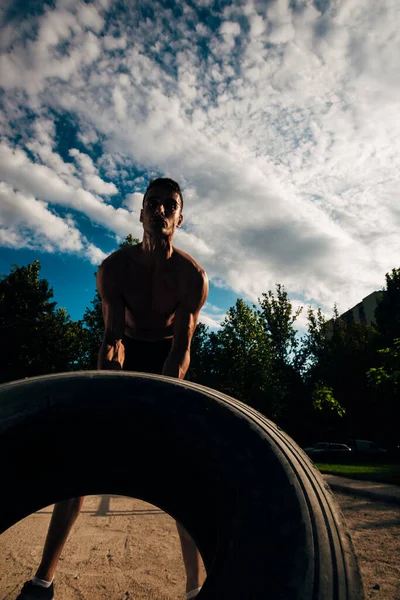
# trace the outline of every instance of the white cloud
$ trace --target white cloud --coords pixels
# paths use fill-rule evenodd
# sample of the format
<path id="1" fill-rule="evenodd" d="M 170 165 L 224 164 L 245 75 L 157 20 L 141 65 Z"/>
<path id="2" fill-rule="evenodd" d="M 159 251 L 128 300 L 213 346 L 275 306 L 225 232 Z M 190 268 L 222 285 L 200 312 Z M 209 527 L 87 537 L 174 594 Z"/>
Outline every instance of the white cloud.
<path id="1" fill-rule="evenodd" d="M 90 243 L 89 242 L 86 246 L 85 250 L 85 254 L 92 264 L 96 265 L 100 265 L 103 260 L 107 257 L 107 253 L 103 252 L 101 249 Z"/>
<path id="2" fill-rule="evenodd" d="M 89 190 L 98 194 L 113 195 L 118 193 L 118 190 L 112 182 L 106 182 L 101 179 L 97 173 L 97 170 L 90 156 L 81 152 L 75 148 L 69 150 L 70 157 L 71 155 L 79 165 L 82 175 L 85 187 Z"/>
<path id="3" fill-rule="evenodd" d="M 127 41 L 125 37 L 114 37 L 109 35 L 105 35 L 103 38 L 104 49 L 108 50 L 125 49 L 127 45 Z"/>
<path id="4" fill-rule="evenodd" d="M 208 28 L 203 24 L 201 23 L 197 23 L 195 28 L 197 33 L 201 36 L 205 36 L 209 34 L 210 32 Z"/>
<path id="5" fill-rule="evenodd" d="M 88 257 L 92 264 L 98 264 L 97 259 L 106 257 L 102 251 L 88 242 L 76 227 L 71 217 L 61 218 L 50 211 L 47 203 L 36 199 L 34 197 L 17 192 L 4 183 L 0 183 L 0 240 L 4 246 L 18 249 L 25 248 L 38 249 L 52 252 L 56 251 L 79 254 Z"/>
<path id="6" fill-rule="evenodd" d="M 36 164 L 30 161 L 25 153 L 21 149 L 14 150 L 3 142 L 0 146 L 0 177 L 11 187 L 23 193 L 28 194 L 52 204 L 59 205 L 73 209 L 86 215 L 94 222 L 107 228 L 111 227 L 116 232 L 124 236 L 128 234 L 132 228 L 138 228 L 132 219 L 129 212 L 123 209 L 115 209 L 110 205 L 105 204 L 100 198 L 80 187 L 77 188 L 65 182 L 55 171 L 44 165 Z"/>
<path id="7" fill-rule="evenodd" d="M 47 9 L 39 22 L 39 30 L 36 40 L 30 40 L 25 43 L 15 43 L 15 48 L 2 53 L 0 57 L 0 70 L 2 74 L 2 86 L 11 89 L 16 86 L 26 89 L 31 94 L 39 93 L 46 84 L 46 79 L 53 78 L 66 81 L 70 80 L 79 69 L 89 66 L 99 57 L 101 49 L 99 40 L 92 31 L 87 31 L 81 26 L 92 21 L 92 26 L 99 32 L 99 21 L 96 25 L 95 9 L 80 2 L 80 8 L 77 16 L 66 8 Z M 70 44 L 69 53 L 57 50 L 58 46 L 64 44 Z M 81 16 L 83 21 L 78 21 Z"/>
<path id="8" fill-rule="evenodd" d="M 235 37 L 240 34 L 241 29 L 239 23 L 235 22 L 225 21 L 221 24 L 220 31 L 220 32 L 223 36 L 230 37 Z"/>
<path id="9" fill-rule="evenodd" d="M 89 4 L 81 2 L 78 9 L 77 14 L 77 19 L 79 23 L 91 29 L 96 33 L 100 33 L 103 27 L 104 23 L 104 19 L 99 13 L 97 9 L 93 4 Z"/>
<path id="10" fill-rule="evenodd" d="M 3 144 L 1 173 L 7 184 L 26 197 L 77 210 L 118 236 L 142 234 L 136 218 L 141 194 L 127 193 L 120 210 L 104 202 L 97 194 L 117 194 L 116 184 L 102 180 L 99 174 L 116 182 L 123 168 L 128 173 L 130 164 L 148 173 L 163 173 L 182 182 L 185 197 L 183 230 L 177 232 L 176 243 L 205 266 L 210 277 L 251 300 L 282 282 L 293 296 L 330 310 L 335 300 L 343 311 L 384 282 L 384 274 L 396 265 L 400 244 L 397 192 L 400 173 L 399 69 L 400 31 L 397 1 L 349 0 L 322 3 L 298 2 L 294 11 L 288 0 L 260 3 L 230 3 L 218 31 L 212 33 L 208 23 L 193 24 L 192 8 L 178 22 L 160 8 L 152 21 L 141 20 L 134 4 L 114 29 L 107 30 L 106 3 L 70 3 L 65 0 L 39 18 L 38 36 L 25 44 L 8 28 L 1 62 L 6 112 L 2 125 L 10 138 L 10 123 L 21 122 L 22 103 L 40 117 L 33 137 L 22 146 L 33 154 L 33 161 L 21 148 L 11 151 L 12 142 Z M 104 155 L 96 158 L 73 149 L 75 164 L 65 162 L 57 152 L 54 128 L 46 110 L 69 111 L 79 124 L 81 141 L 90 149 L 101 140 Z M 18 106 L 12 106 L 13 94 L 19 94 Z M 59 52 L 60 44 L 68 46 L 68 52 Z"/>
<path id="11" fill-rule="evenodd" d="M 72 163 L 66 163 L 57 152 L 54 151 L 54 141 L 55 131 L 54 122 L 46 117 L 35 120 L 34 127 L 34 136 L 26 142 L 26 146 L 29 151 L 33 153 L 37 162 L 49 167 L 53 171 L 65 182 L 77 187 L 82 184 L 77 171 Z"/>
<path id="12" fill-rule="evenodd" d="M 211 329 L 215 330 L 219 329 L 226 315 L 226 311 L 215 305 L 206 302 L 202 309 L 200 316 L 200 321 Z"/>
<path id="13" fill-rule="evenodd" d="M 125 121 L 127 114 L 126 110 L 127 108 L 127 104 L 124 96 L 122 91 L 120 87 L 115 87 L 113 91 L 113 98 L 116 116 L 118 121 Z"/>
<path id="14" fill-rule="evenodd" d="M 143 199 L 144 195 L 143 193 L 133 192 L 135 193 L 127 194 L 123 202 L 123 206 L 127 208 L 132 212 L 139 213 L 142 207 Z"/>
<path id="15" fill-rule="evenodd" d="M 221 325 L 221 321 L 220 320 L 215 318 L 215 317 L 208 314 L 207 313 L 205 309 L 203 309 L 200 314 L 199 321 L 208 327 L 212 330 L 217 330 L 219 329 Z"/>

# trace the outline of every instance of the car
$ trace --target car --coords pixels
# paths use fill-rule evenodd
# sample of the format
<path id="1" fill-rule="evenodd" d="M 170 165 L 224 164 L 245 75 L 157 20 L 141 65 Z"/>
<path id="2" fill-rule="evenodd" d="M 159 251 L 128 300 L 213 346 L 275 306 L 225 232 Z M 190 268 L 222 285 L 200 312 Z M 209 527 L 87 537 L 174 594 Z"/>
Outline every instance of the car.
<path id="1" fill-rule="evenodd" d="M 375 442 L 369 440 L 365 440 L 355 439 L 353 442 L 354 450 L 359 453 L 372 454 L 379 454 L 379 455 L 387 453 L 387 450 L 378 446 Z"/>
<path id="2" fill-rule="evenodd" d="M 352 452 L 352 449 L 347 445 L 342 443 L 332 442 L 318 442 L 312 446 L 304 448 L 303 449 L 306 454 L 312 458 L 315 458 L 319 456 L 332 455 L 332 456 Z"/>

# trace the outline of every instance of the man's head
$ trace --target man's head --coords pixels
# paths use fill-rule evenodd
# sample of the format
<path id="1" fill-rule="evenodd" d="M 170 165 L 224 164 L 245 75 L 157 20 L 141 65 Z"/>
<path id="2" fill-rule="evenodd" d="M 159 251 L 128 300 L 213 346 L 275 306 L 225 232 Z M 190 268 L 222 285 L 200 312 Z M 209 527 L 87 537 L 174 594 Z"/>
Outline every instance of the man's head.
<path id="1" fill-rule="evenodd" d="M 179 184 L 173 180 L 169 178 L 157 178 L 150 181 L 145 192 L 143 200 L 143 207 L 146 196 L 150 190 L 154 187 L 161 187 L 166 189 L 179 195 L 181 203 L 181 213 L 183 208 L 183 198 L 181 190 Z"/>
<path id="2" fill-rule="evenodd" d="M 176 227 L 180 227 L 183 220 L 182 210 L 183 206 L 183 197 L 178 183 L 168 178 L 159 178 L 154 180 L 150 181 L 143 198 L 143 207 L 140 214 L 140 220 L 143 224 L 144 231 L 152 235 L 169 236 L 173 236 Z"/>

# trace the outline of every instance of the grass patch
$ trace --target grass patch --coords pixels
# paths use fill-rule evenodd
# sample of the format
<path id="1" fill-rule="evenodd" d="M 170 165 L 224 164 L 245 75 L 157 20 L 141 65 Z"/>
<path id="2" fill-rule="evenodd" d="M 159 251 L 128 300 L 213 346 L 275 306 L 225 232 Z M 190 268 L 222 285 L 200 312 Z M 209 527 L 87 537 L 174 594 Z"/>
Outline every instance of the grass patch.
<path id="1" fill-rule="evenodd" d="M 335 475 L 343 477 L 348 477 L 354 479 L 371 481 L 381 483 L 385 483 L 400 486 L 400 465 L 393 464 L 385 465 L 373 465 L 355 464 L 357 465 L 339 464 L 315 463 L 317 467 L 322 473 Z"/>

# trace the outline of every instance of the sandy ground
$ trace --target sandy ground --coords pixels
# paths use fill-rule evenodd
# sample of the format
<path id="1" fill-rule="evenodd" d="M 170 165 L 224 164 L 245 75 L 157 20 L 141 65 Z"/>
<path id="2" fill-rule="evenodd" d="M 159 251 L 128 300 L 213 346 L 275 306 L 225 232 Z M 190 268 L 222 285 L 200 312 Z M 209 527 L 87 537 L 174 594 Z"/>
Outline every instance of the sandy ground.
<path id="1" fill-rule="evenodd" d="M 366 598 L 380 600 L 400 600 L 400 506 L 393 504 L 386 504 L 359 497 L 335 493 L 350 531 L 362 574 Z"/>
<path id="2" fill-rule="evenodd" d="M 157 508 L 138 500 L 116 496 L 92 496 L 85 499 L 82 513 L 75 525 L 58 566 L 56 577 L 55 597 L 59 600 L 138 600 L 145 599 L 160 600 L 185 599 L 185 575 L 181 554 L 179 539 L 174 520 Z M 400 600 L 400 586 L 398 582 L 400 527 L 398 507 L 341 494 L 336 494 L 350 529 L 361 567 L 367 597 L 379 600 Z M 24 581 L 33 575 L 40 559 L 52 507 L 48 507 L 26 518 L 0 536 L 0 600 L 14 600 Z"/>

